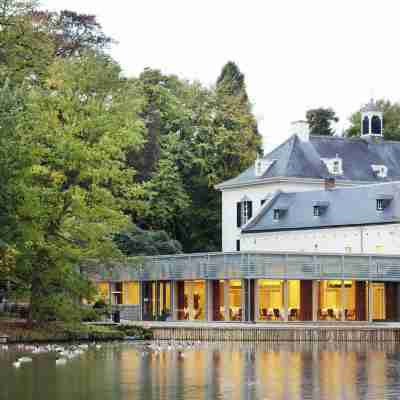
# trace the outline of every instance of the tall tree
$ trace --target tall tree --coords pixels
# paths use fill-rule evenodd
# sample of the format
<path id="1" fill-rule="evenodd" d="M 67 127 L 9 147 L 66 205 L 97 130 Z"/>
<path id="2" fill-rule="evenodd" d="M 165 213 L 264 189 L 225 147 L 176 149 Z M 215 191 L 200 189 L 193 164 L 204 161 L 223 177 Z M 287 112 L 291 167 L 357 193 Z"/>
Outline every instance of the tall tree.
<path id="1" fill-rule="evenodd" d="M 119 255 L 112 236 L 122 230 L 129 222 L 123 211 L 126 202 L 130 202 L 135 193 L 131 170 L 126 168 L 125 151 L 128 146 L 140 146 L 142 142 L 142 124 L 138 115 L 141 104 L 128 82 L 121 80 L 119 67 L 104 56 L 88 54 L 76 59 L 60 59 L 50 67 L 48 78 L 42 87 L 29 88 L 25 96 L 25 111 L 18 116 L 16 151 L 25 151 L 30 155 L 28 165 L 20 169 L 24 179 L 18 182 L 17 189 L 19 201 L 14 217 L 18 222 L 18 240 L 14 242 L 17 250 L 17 268 L 21 281 L 25 283 L 30 293 L 31 320 L 43 320 L 50 314 L 61 314 L 64 318 L 72 314 L 76 297 L 88 294 L 89 285 L 78 272 L 77 267 L 89 259 L 103 259 Z"/>
<path id="2" fill-rule="evenodd" d="M 377 106 L 383 113 L 384 129 L 383 131 L 385 139 L 390 140 L 400 141 L 400 103 L 396 102 L 390 102 L 389 100 L 381 99 L 376 101 Z M 352 114 L 350 117 L 350 126 L 346 133 L 349 136 L 361 136 L 361 109 Z"/>
<path id="3" fill-rule="evenodd" d="M 217 89 L 224 94 L 234 96 L 244 96 L 243 101 L 248 101 L 248 97 L 246 92 L 245 79 L 244 74 L 240 70 L 236 63 L 229 61 L 224 65 L 216 83 L 217 85 Z"/>
<path id="4" fill-rule="evenodd" d="M 339 120 L 332 108 L 324 108 L 320 107 L 322 108 L 311 109 L 306 112 L 306 119 L 309 125 L 311 134 L 320 135 L 331 136 L 336 132 L 332 128 L 332 123 L 337 123 Z"/>
<path id="5" fill-rule="evenodd" d="M 132 166 L 138 170 L 138 178 L 142 185 L 143 192 L 140 202 L 132 203 L 134 222 L 146 229 L 163 229 L 182 244 L 184 251 L 196 251 L 219 250 L 221 233 L 220 194 L 214 189 L 214 185 L 239 173 L 249 166 L 261 150 L 261 137 L 258 132 L 257 123 L 251 111 L 251 105 L 248 101 L 243 74 L 237 69 L 237 74 L 223 74 L 215 88 L 210 89 L 204 88 L 201 84 L 184 81 L 170 75 L 164 75 L 160 71 L 147 69 L 142 73 L 138 81 L 146 99 L 142 115 L 146 125 L 146 143 L 143 151 L 131 153 L 129 159 Z M 237 84 L 229 81 L 228 76 L 237 80 Z M 237 90 L 226 90 L 234 86 Z"/>

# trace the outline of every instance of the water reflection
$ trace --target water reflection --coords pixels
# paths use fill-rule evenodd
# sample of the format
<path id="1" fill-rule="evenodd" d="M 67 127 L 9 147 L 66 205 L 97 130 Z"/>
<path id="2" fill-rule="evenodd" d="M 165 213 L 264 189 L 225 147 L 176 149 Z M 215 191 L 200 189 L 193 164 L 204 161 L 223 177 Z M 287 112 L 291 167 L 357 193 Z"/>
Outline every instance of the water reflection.
<path id="1" fill-rule="evenodd" d="M 55 368 L 55 354 L 46 354 L 35 356 L 32 365 L 25 365 L 18 370 L 12 368 L 11 362 L 23 353 L 0 351 L 0 399 L 27 400 L 64 400 L 153 399 L 182 399 L 189 400 L 212 399 L 346 399 L 350 400 L 369 399 L 398 399 L 400 395 L 400 349 L 398 345 L 387 343 L 370 345 L 362 344 L 241 344 L 230 344 L 200 344 L 183 352 L 184 356 L 177 350 L 168 351 L 165 345 L 161 351 L 143 352 L 141 345 L 129 344 L 106 345 L 100 350 L 90 350 L 79 359 L 70 361 L 66 366 Z"/>

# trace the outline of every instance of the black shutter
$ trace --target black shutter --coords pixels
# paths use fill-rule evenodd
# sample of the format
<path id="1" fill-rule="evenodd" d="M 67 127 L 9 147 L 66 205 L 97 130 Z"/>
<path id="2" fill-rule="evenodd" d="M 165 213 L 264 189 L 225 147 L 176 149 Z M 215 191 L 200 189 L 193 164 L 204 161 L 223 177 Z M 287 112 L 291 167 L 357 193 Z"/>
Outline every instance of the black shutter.
<path id="1" fill-rule="evenodd" d="M 239 202 L 237 204 L 237 227 L 241 228 L 241 210 L 242 204 L 243 203 Z"/>
<path id="2" fill-rule="evenodd" d="M 236 251 L 240 251 L 240 240 L 236 240 Z"/>
<path id="3" fill-rule="evenodd" d="M 248 219 L 249 221 L 252 217 L 252 202 L 250 201 L 247 202 L 248 212 Z"/>

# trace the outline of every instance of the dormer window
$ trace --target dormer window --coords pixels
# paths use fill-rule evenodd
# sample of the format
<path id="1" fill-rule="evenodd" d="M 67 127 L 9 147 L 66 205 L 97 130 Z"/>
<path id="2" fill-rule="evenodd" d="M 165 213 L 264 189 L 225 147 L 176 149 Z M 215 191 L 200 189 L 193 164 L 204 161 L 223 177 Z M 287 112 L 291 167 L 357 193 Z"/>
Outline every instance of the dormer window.
<path id="1" fill-rule="evenodd" d="M 276 221 L 277 221 L 283 218 L 288 209 L 286 206 L 282 206 L 278 208 L 275 208 L 273 211 L 273 220 Z"/>
<path id="2" fill-rule="evenodd" d="M 328 207 L 329 203 L 328 201 L 314 201 L 313 204 L 313 214 L 315 217 L 319 217 L 323 215 Z"/>
<path id="3" fill-rule="evenodd" d="M 376 210 L 379 211 L 384 211 L 389 205 L 393 198 L 393 196 L 392 195 L 388 195 L 382 194 L 383 195 L 378 195 L 376 199 Z"/>
<path id="4" fill-rule="evenodd" d="M 388 169 L 385 165 L 371 165 L 371 167 L 376 177 L 381 178 L 385 178 L 387 177 Z"/>
<path id="5" fill-rule="evenodd" d="M 334 160 L 333 163 L 332 170 L 333 174 L 337 175 L 338 174 L 340 173 L 340 162 L 338 160 Z"/>
<path id="6" fill-rule="evenodd" d="M 342 159 L 337 156 L 339 155 L 336 155 L 336 157 L 331 159 L 325 158 L 320 159 L 325 163 L 325 164 L 330 174 L 335 175 L 341 175 L 343 174 L 343 170 Z"/>

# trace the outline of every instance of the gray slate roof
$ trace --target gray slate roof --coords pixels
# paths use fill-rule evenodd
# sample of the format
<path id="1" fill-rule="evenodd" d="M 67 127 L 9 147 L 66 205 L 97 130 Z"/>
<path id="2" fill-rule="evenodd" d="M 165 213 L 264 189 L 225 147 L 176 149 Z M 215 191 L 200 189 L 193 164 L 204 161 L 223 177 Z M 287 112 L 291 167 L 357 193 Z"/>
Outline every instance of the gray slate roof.
<path id="1" fill-rule="evenodd" d="M 251 185 L 269 178 L 300 178 L 323 179 L 330 175 L 328 170 L 321 158 L 333 158 L 337 155 L 342 159 L 343 167 L 343 175 L 336 176 L 337 180 L 371 183 L 400 180 L 400 142 L 386 141 L 380 139 L 368 140 L 357 137 L 347 138 L 311 135 L 309 142 L 303 142 L 295 134 L 263 158 L 277 161 L 262 176 L 256 177 L 253 165 L 238 176 L 216 186 L 219 190 L 238 185 Z M 371 164 L 384 165 L 388 168 L 388 174 L 386 178 L 380 178 L 375 175 L 372 169 Z"/>
<path id="2" fill-rule="evenodd" d="M 242 230 L 242 233 L 248 233 L 300 229 L 307 229 L 340 226 L 365 225 L 400 222 L 400 182 L 365 185 L 345 188 L 337 188 L 329 190 L 324 190 L 289 193 L 278 191 L 271 198 L 249 222 Z M 378 199 L 392 199 L 383 211 L 376 211 L 376 201 Z M 313 213 L 313 205 L 328 205 L 321 216 L 315 217 Z M 277 221 L 273 220 L 274 209 L 288 208 L 283 217 Z"/>

